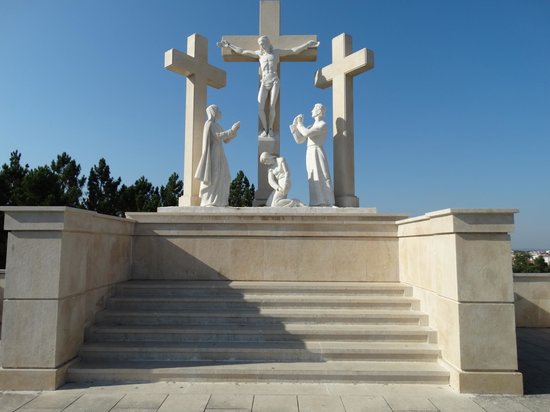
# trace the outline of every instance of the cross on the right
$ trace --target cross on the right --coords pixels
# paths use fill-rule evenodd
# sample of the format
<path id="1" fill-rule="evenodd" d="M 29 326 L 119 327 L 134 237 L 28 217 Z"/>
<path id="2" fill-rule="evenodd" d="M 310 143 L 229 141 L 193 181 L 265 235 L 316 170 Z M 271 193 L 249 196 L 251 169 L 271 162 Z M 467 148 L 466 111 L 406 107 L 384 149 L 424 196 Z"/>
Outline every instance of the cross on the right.
<path id="1" fill-rule="evenodd" d="M 344 33 L 332 39 L 332 63 L 316 72 L 315 79 L 315 86 L 322 89 L 332 86 L 333 102 L 333 123 L 334 145 L 333 155 L 334 159 L 334 189 L 336 206 L 343 207 L 359 207 L 359 200 L 355 194 L 354 139 L 353 88 L 353 77 L 374 67 L 374 52 L 365 48 L 352 54 L 352 37 Z"/>

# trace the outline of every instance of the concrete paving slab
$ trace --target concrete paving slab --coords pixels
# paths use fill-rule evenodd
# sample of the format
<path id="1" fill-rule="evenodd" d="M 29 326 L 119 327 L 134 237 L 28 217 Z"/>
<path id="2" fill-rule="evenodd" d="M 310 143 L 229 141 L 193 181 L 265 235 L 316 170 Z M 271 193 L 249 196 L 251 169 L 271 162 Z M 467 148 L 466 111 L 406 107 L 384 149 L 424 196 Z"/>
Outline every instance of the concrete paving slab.
<path id="1" fill-rule="evenodd" d="M 157 412 L 203 412 L 210 398 L 210 395 L 188 394 L 170 394 L 166 399 Z"/>
<path id="2" fill-rule="evenodd" d="M 124 397 L 119 394 L 83 394 L 79 399 L 62 411 L 67 412 L 108 412 Z"/>
<path id="3" fill-rule="evenodd" d="M 255 395 L 254 399 L 252 412 L 298 412 L 298 401 L 296 395 Z"/>
<path id="4" fill-rule="evenodd" d="M 36 393 L 30 393 L 26 394 L 20 393 L 13 393 L 8 392 L 4 393 L 0 393 L 0 412 L 12 412 L 20 408 L 34 399 L 40 394 Z"/>
<path id="5" fill-rule="evenodd" d="M 475 396 L 472 400 L 483 408 L 487 412 L 530 412 L 530 410 L 519 402 L 520 397 L 489 396 Z M 550 397 L 546 399 L 550 399 Z"/>
<path id="6" fill-rule="evenodd" d="M 384 396 L 389 405 L 392 411 L 436 411 L 438 410 L 433 403 L 430 402 L 429 399 L 421 394 L 413 394 L 409 393 L 400 395 L 394 393 Z"/>
<path id="7" fill-rule="evenodd" d="M 153 409 L 156 411 L 163 403 L 167 399 L 168 394 L 161 394 L 149 392 L 143 393 L 135 392 L 131 392 L 125 395 L 116 406 L 114 410 L 125 409 Z"/>
<path id="8" fill-rule="evenodd" d="M 472 400 L 466 397 L 454 396 L 456 397 L 451 397 L 429 398 L 429 401 L 441 412 L 484 412 L 484 409 Z"/>
<path id="9" fill-rule="evenodd" d="M 112 409 L 108 412 L 157 412 L 158 410 L 158 408 L 151 409 L 137 408 L 130 408 L 132 409 L 125 408 L 123 409 L 117 408 L 116 407 Z"/>
<path id="10" fill-rule="evenodd" d="M 223 393 L 244 394 L 264 394 L 268 395 L 273 394 L 284 394 L 288 395 L 293 394 L 327 394 L 327 390 L 325 384 L 319 383 L 315 384 L 297 383 L 218 383 L 199 382 L 195 383 L 191 383 L 185 391 L 185 393 L 207 394 Z"/>
<path id="11" fill-rule="evenodd" d="M 67 407 L 73 403 L 82 396 L 82 392 L 73 392 L 69 393 L 59 392 L 44 392 L 23 407 L 22 410 L 35 409 L 63 409 Z"/>
<path id="12" fill-rule="evenodd" d="M 298 398 L 299 412 L 345 412 L 344 406 L 340 397 L 341 396 L 331 395 L 318 396 L 316 395 L 299 395 Z"/>
<path id="13" fill-rule="evenodd" d="M 348 395 L 341 397 L 346 412 L 391 412 L 391 409 L 385 399 L 381 396 L 356 396 Z"/>
<path id="14" fill-rule="evenodd" d="M 253 395 L 239 394 L 224 394 L 216 393 L 211 396 L 209 400 L 207 405 L 207 409 L 244 409 L 250 411 L 252 408 L 253 399 Z"/>
<path id="15" fill-rule="evenodd" d="M 531 411 L 536 412 L 546 412 L 550 411 L 550 395 L 542 396 L 532 395 L 530 396 L 524 396 L 517 401 L 526 407 Z"/>
<path id="16" fill-rule="evenodd" d="M 252 410 L 248 409 L 219 409 L 215 408 L 217 409 L 206 409 L 205 412 L 249 412 Z"/>

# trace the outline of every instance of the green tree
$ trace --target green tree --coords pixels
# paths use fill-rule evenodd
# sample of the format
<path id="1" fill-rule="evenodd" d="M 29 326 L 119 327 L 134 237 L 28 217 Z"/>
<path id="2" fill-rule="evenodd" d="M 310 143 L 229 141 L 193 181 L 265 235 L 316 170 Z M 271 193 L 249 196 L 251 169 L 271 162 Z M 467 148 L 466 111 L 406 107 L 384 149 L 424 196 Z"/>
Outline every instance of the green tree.
<path id="1" fill-rule="evenodd" d="M 5 206 L 7 205 L 12 206 L 22 205 L 21 192 L 22 181 L 29 171 L 29 165 L 21 166 L 21 155 L 17 150 L 10 154 L 9 164 L 3 164 L 0 170 L 0 205 Z M 5 269 L 7 246 L 7 233 L 4 229 L 4 213 L 0 211 L 0 267 Z"/>
<path id="2" fill-rule="evenodd" d="M 40 166 L 29 171 L 25 176 L 21 183 L 19 199 L 22 205 L 35 206 L 63 206 L 62 199 L 62 189 L 57 175 L 47 166 Z"/>
<path id="3" fill-rule="evenodd" d="M 532 273 L 534 269 L 531 260 L 531 256 L 529 252 L 519 251 L 514 252 L 512 266 L 513 264 L 513 273 Z"/>
<path id="4" fill-rule="evenodd" d="M 86 209 L 96 211 L 103 214 L 122 216 L 123 212 L 121 205 L 121 197 L 119 191 L 119 186 L 121 183 L 121 178 L 113 179 L 110 173 L 110 168 L 107 164 L 105 158 L 100 158 L 98 165 L 93 166 L 90 171 L 87 185 L 88 193 L 84 203 Z"/>
<path id="5" fill-rule="evenodd" d="M 161 205 L 165 207 L 172 206 L 178 206 L 179 197 L 182 195 L 183 189 L 183 182 L 179 178 L 178 174 L 174 172 L 168 179 L 166 186 L 161 186 L 160 192 L 161 200 Z"/>
<path id="6" fill-rule="evenodd" d="M 125 212 L 156 212 L 156 211 L 160 204 L 160 195 L 158 187 L 154 187 L 143 175 L 134 184 L 129 187 L 123 185 L 121 189 L 120 194 L 122 201 L 122 210 Z"/>
<path id="7" fill-rule="evenodd" d="M 251 207 L 253 203 L 255 193 L 255 189 L 254 184 L 250 185 L 248 178 L 244 174 L 244 173 L 241 169 L 237 174 L 236 178 L 232 181 L 230 187 L 229 202 L 229 206 L 236 207 Z"/>
<path id="8" fill-rule="evenodd" d="M 550 270 L 549 266 L 544 259 L 543 256 L 539 256 L 533 260 L 533 263 L 534 273 L 546 273 L 550 272 Z"/>
<path id="9" fill-rule="evenodd" d="M 58 155 L 56 160 L 51 162 L 51 170 L 56 174 L 61 191 L 60 205 L 72 207 L 82 207 L 81 198 L 83 193 L 82 189 L 86 181 L 86 177 L 81 176 L 81 166 L 65 152 L 60 155 Z"/>
<path id="10" fill-rule="evenodd" d="M 23 180 L 29 171 L 29 165 L 22 166 L 20 161 L 21 159 L 21 154 L 17 151 L 15 151 L 10 154 L 9 164 L 4 164 L 0 172 L 0 198 L 0 205 L 12 205 L 16 206 L 23 205 L 21 189 Z"/>

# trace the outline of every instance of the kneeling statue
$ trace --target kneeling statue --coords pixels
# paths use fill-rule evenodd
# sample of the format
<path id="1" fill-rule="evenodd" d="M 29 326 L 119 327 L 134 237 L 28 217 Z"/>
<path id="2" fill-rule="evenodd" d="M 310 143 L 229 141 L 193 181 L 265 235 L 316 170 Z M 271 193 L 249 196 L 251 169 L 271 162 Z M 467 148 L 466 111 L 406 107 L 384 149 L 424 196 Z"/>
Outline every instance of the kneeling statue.
<path id="1" fill-rule="evenodd" d="M 268 183 L 273 189 L 273 191 L 268 198 L 266 202 L 266 207 L 302 207 L 304 206 L 299 200 L 286 198 L 291 187 L 290 172 L 286 160 L 282 157 L 277 157 L 267 152 L 263 152 L 260 156 L 260 162 L 268 167 Z"/>

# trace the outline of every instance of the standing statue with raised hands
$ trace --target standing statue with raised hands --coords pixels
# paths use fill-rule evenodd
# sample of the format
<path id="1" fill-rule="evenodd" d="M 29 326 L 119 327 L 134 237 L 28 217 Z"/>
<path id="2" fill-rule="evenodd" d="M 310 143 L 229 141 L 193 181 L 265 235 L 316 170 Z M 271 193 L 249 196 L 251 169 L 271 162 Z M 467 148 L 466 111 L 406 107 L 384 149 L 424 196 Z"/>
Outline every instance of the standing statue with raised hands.
<path id="1" fill-rule="evenodd" d="M 289 49 L 275 49 L 267 36 L 260 36 L 258 39 L 259 50 L 246 50 L 239 47 L 224 40 L 217 43 L 218 47 L 222 48 L 226 47 L 230 48 L 233 52 L 259 60 L 261 75 L 261 81 L 258 96 L 258 110 L 260 122 L 263 128 L 259 137 L 274 137 L 273 127 L 276 115 L 276 103 L 279 95 L 280 85 L 279 77 L 277 72 L 280 58 L 282 56 L 300 53 L 309 48 L 317 48 L 320 43 L 312 40 L 302 45 Z M 269 122 L 266 118 L 265 109 L 267 103 L 269 106 Z"/>
<path id="2" fill-rule="evenodd" d="M 211 105 L 206 108 L 207 119 L 204 126 L 203 133 L 202 154 L 194 177 L 200 181 L 200 189 L 201 206 L 216 206 L 223 207 L 228 205 L 228 202 L 231 180 L 228 164 L 224 152 L 223 143 L 227 143 L 235 137 L 240 127 L 240 122 L 234 123 L 231 129 L 224 131 L 217 121 L 221 119 L 223 112 L 215 105 Z"/>
<path id="3" fill-rule="evenodd" d="M 305 127 L 303 123 L 303 115 L 301 114 L 295 117 L 293 124 L 290 125 L 290 129 L 296 142 L 301 144 L 307 141 L 306 158 L 306 167 L 309 185 L 310 201 L 309 206 L 334 206 L 335 203 L 333 187 L 330 175 L 328 161 L 323 147 L 325 142 L 328 130 L 328 126 L 324 120 L 325 108 L 323 105 L 318 103 L 313 108 L 311 114 L 315 121 L 310 127 Z"/>

